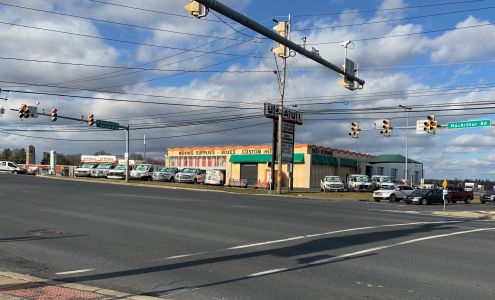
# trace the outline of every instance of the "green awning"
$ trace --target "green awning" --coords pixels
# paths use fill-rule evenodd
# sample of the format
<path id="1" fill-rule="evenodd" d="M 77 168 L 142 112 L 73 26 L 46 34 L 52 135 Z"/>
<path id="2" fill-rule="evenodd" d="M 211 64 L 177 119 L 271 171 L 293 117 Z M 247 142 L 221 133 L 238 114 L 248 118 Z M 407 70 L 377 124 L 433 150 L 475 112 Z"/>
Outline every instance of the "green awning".
<path id="1" fill-rule="evenodd" d="M 312 164 L 323 165 L 327 165 L 338 166 L 338 159 L 335 157 L 331 155 L 317 154 L 312 154 Z M 340 165 L 343 167 L 357 167 L 357 161 L 353 159 L 344 158 L 340 158 Z"/>
<path id="2" fill-rule="evenodd" d="M 230 156 L 230 162 L 233 163 L 266 163 L 271 162 L 272 156 L 271 154 L 234 154 Z M 294 163 L 304 163 L 304 154 L 302 153 L 295 153 L 294 156 Z"/>
<path id="3" fill-rule="evenodd" d="M 340 165 L 343 167 L 357 167 L 358 163 L 357 161 L 353 159 L 341 158 L 340 159 Z"/>
<path id="4" fill-rule="evenodd" d="M 325 165 L 330 165 L 337 166 L 338 164 L 337 158 L 333 156 L 329 155 L 317 154 L 312 154 L 312 164 Z"/>

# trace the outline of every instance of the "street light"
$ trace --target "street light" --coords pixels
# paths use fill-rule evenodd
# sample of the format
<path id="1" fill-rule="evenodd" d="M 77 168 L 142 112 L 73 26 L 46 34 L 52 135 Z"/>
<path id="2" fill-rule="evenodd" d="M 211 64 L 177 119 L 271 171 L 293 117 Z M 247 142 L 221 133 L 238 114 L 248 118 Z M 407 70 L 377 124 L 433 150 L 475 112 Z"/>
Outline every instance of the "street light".
<path id="1" fill-rule="evenodd" d="M 406 136 L 405 153 L 405 175 L 406 185 L 408 181 L 408 134 L 409 120 L 408 122 L 409 116 L 409 111 L 412 110 L 412 107 L 407 106 L 403 105 L 398 105 L 398 107 L 404 109 L 406 113 L 406 133 L 405 138 Z"/>

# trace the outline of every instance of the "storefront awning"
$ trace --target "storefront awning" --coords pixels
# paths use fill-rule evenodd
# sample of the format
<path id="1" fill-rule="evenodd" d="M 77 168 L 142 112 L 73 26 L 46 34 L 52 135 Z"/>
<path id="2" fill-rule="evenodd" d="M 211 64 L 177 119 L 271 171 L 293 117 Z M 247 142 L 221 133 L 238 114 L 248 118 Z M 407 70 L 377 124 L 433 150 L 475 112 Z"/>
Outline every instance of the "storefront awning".
<path id="1" fill-rule="evenodd" d="M 266 163 L 271 162 L 272 156 L 271 154 L 234 154 L 230 156 L 230 162 L 233 163 Z M 294 163 L 304 163 L 304 154 L 302 153 L 295 153 L 294 156 Z"/>

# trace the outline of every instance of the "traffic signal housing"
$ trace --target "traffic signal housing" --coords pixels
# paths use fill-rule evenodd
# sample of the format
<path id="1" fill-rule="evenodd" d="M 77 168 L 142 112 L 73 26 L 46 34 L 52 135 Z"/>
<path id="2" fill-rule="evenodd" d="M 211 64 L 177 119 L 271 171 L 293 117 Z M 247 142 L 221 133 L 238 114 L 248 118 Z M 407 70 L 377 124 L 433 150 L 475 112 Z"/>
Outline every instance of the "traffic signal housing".
<path id="1" fill-rule="evenodd" d="M 351 60 L 346 58 L 345 60 L 345 64 L 341 66 L 343 70 L 345 74 L 346 75 L 340 75 L 343 76 L 343 79 L 339 81 L 339 84 L 344 87 L 350 90 L 355 90 L 356 86 L 354 81 L 347 76 L 353 74 L 354 76 L 355 70 L 355 65 L 354 61 Z"/>
<path id="2" fill-rule="evenodd" d="M 276 25 L 273 28 L 279 35 L 286 38 L 287 37 L 288 29 L 288 23 L 283 21 L 278 21 Z M 284 58 L 288 56 L 287 49 L 287 47 L 279 43 L 278 42 L 277 47 L 276 47 L 272 49 L 273 53 L 278 56 L 282 58 Z"/>
<path id="3" fill-rule="evenodd" d="M 204 5 L 199 3 L 199 2 L 191 0 L 189 3 L 184 6 L 185 10 L 189 12 L 192 15 L 198 18 L 200 18 L 206 16 L 208 13 L 208 8 Z"/>
<path id="4" fill-rule="evenodd" d="M 392 129 L 391 125 L 391 121 L 388 119 L 384 119 L 382 128 L 383 128 L 380 132 L 383 136 L 390 137 Z"/>
<path id="5" fill-rule="evenodd" d="M 349 135 L 353 138 L 359 138 L 359 131 L 360 131 L 359 127 L 359 123 L 357 122 L 352 122 L 351 125 L 351 132 L 349 132 Z"/>
<path id="6" fill-rule="evenodd" d="M 21 119 L 25 118 L 29 118 L 29 109 L 27 104 L 21 104 L 21 106 L 18 111 L 18 114 Z"/>
<path id="7" fill-rule="evenodd" d="M 88 121 L 88 126 L 93 126 L 95 122 L 94 118 L 94 114 L 90 114 L 92 113 L 88 114 L 88 118 L 87 123 Z"/>
<path id="8" fill-rule="evenodd" d="M 427 133 L 431 133 L 435 134 L 437 126 L 438 126 L 437 122 L 434 115 L 429 115 L 424 123 L 424 131 Z"/>
<path id="9" fill-rule="evenodd" d="M 58 117 L 57 112 L 58 110 L 56 108 L 52 108 L 51 111 L 51 115 L 50 119 L 53 123 L 54 122 L 56 121 Z"/>

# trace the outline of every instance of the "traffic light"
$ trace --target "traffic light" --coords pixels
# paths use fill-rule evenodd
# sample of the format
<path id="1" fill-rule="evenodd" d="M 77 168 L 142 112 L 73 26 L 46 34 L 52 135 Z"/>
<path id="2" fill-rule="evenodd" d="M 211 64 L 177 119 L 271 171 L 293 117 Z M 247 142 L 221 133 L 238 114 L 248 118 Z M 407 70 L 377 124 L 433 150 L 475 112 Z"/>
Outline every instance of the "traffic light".
<path id="1" fill-rule="evenodd" d="M 55 108 L 52 108 L 51 111 L 51 118 L 50 118 L 52 122 L 55 122 L 56 121 L 58 116 L 57 115 L 57 111 L 59 111 Z"/>
<path id="2" fill-rule="evenodd" d="M 427 133 L 435 133 L 437 127 L 437 123 L 434 115 L 429 115 L 424 123 L 424 131 Z"/>
<path id="3" fill-rule="evenodd" d="M 380 132 L 383 136 L 390 137 L 392 129 L 391 125 L 391 121 L 388 119 L 384 119 L 383 122 L 383 128 Z"/>
<path id="4" fill-rule="evenodd" d="M 351 132 L 349 132 L 349 135 L 353 138 L 359 138 L 359 131 L 360 131 L 359 127 L 359 123 L 357 122 L 352 122 L 351 125 Z"/>
<path id="5" fill-rule="evenodd" d="M 21 119 L 24 118 L 29 118 L 29 110 L 27 105 L 25 104 L 21 104 L 21 106 L 18 111 L 18 114 Z"/>
<path id="6" fill-rule="evenodd" d="M 92 113 L 88 114 L 88 126 L 93 126 L 95 122 L 94 118 L 94 114 L 90 114 Z"/>
<path id="7" fill-rule="evenodd" d="M 199 3 L 199 2 L 191 0 L 189 3 L 184 6 L 185 10 L 189 12 L 192 15 L 198 18 L 200 18 L 206 16 L 208 13 L 208 8 L 204 5 Z"/>
<path id="8" fill-rule="evenodd" d="M 287 37 L 288 28 L 288 23 L 283 21 L 279 21 L 276 26 L 272 27 L 277 33 L 283 37 Z M 278 56 L 282 58 L 284 58 L 288 56 L 287 49 L 287 47 L 281 44 L 277 44 L 277 47 L 273 48 L 272 51 Z"/>
<path id="9" fill-rule="evenodd" d="M 355 64 L 352 60 L 345 58 L 345 64 L 341 66 L 345 73 L 345 75 L 340 75 L 344 78 L 343 79 L 339 81 L 339 84 L 346 88 L 350 90 L 354 90 L 356 89 L 355 82 L 347 76 L 351 74 L 354 75 L 355 73 Z"/>

